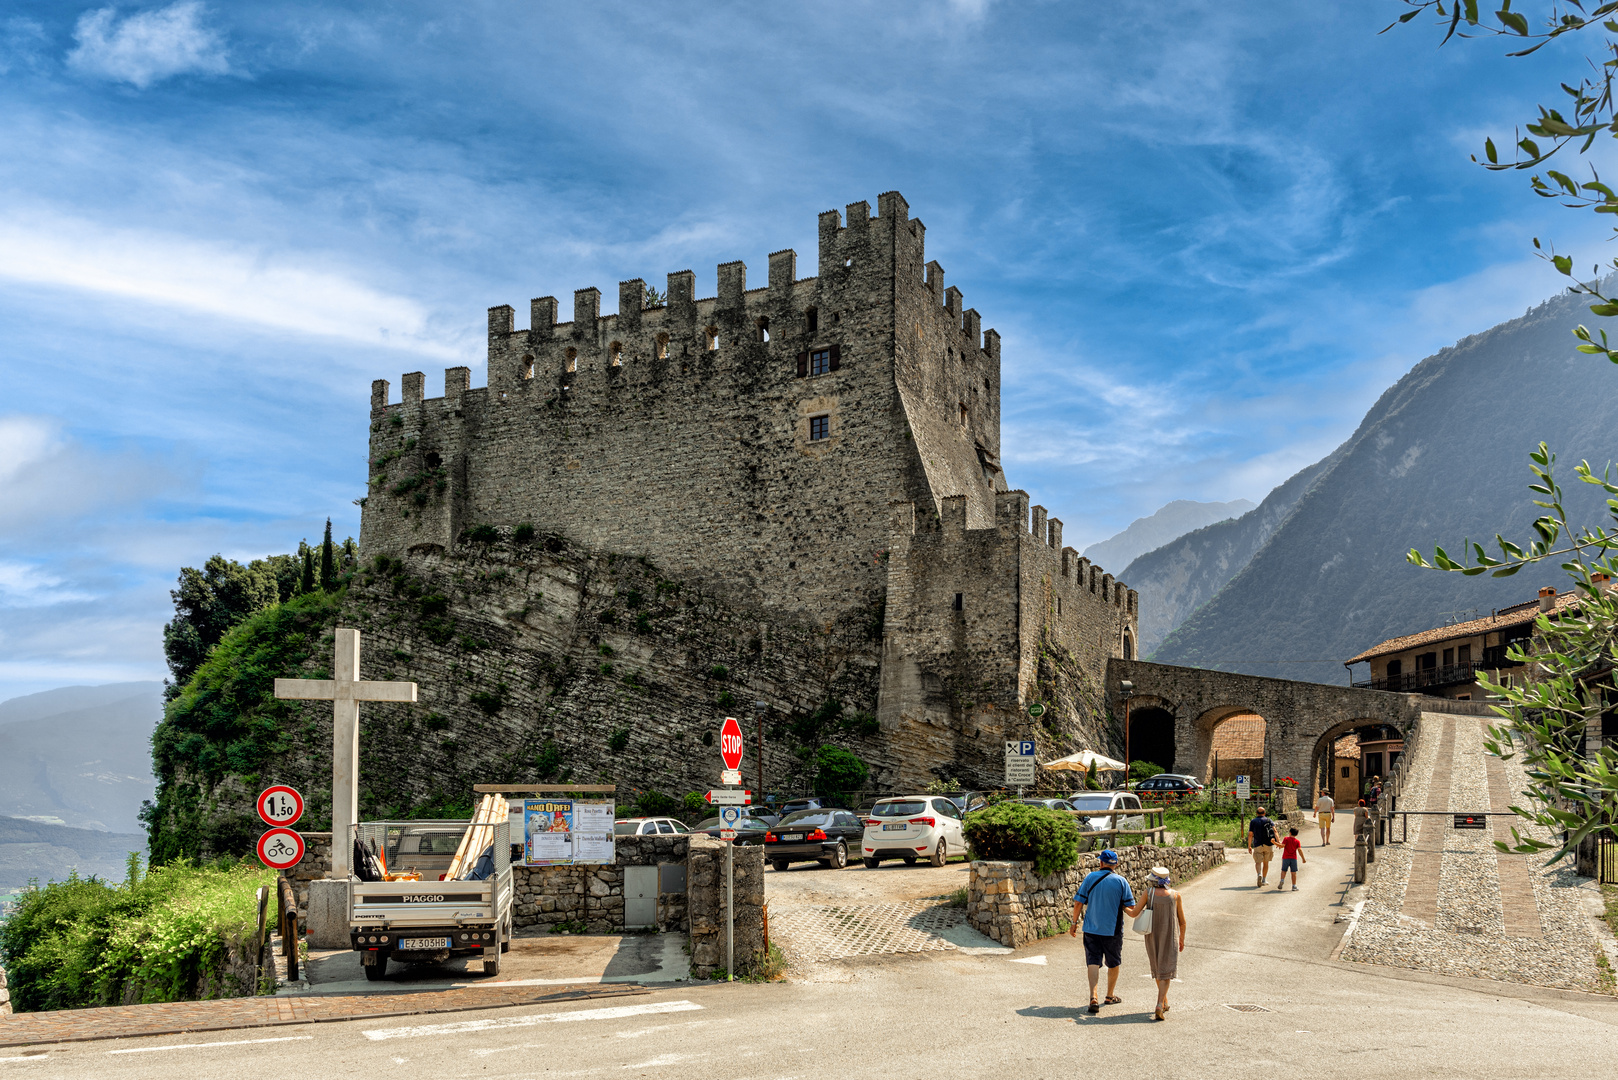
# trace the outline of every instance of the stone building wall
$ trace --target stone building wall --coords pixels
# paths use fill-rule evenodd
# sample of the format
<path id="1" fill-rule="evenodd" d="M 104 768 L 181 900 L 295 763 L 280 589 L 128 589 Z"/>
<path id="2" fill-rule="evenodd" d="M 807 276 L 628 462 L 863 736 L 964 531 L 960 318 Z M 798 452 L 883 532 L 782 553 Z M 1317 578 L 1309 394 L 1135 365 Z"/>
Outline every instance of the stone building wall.
<path id="1" fill-rule="evenodd" d="M 622 933 L 625 929 L 624 868 L 630 866 L 655 866 L 663 864 L 684 864 L 688 862 L 689 836 L 629 836 L 617 838 L 615 864 L 548 867 L 513 866 L 515 928 L 551 928 L 563 923 L 580 925 L 592 933 Z M 687 892 L 660 893 L 657 905 L 657 927 L 659 931 L 687 930 Z"/>
<path id="2" fill-rule="evenodd" d="M 1059 933 L 1071 919 L 1073 898 L 1086 875 L 1100 866 L 1095 855 L 1084 855 L 1076 866 L 1055 875 L 1035 875 L 1030 862 L 978 861 L 971 863 L 967 910 L 969 924 L 983 934 L 1013 949 Z M 1175 885 L 1225 861 L 1225 845 L 1218 841 L 1207 841 L 1184 847 L 1139 846 L 1120 849 L 1118 872 L 1127 878 L 1138 895 L 1145 886 L 1147 873 L 1152 866 L 1163 865 L 1171 870 Z"/>

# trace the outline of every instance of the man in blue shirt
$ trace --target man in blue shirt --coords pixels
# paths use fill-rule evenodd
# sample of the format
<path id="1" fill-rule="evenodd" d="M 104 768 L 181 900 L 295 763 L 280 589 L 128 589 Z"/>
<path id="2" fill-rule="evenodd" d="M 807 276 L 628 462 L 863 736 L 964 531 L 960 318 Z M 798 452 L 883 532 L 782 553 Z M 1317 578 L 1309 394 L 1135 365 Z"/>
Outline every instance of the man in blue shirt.
<path id="1" fill-rule="evenodd" d="M 1096 1001 L 1100 969 L 1103 964 L 1108 968 L 1106 1004 L 1116 1004 L 1121 1000 L 1115 993 L 1121 963 L 1123 908 L 1134 906 L 1135 899 L 1127 879 L 1116 872 L 1118 854 L 1108 848 L 1097 856 L 1102 867 L 1086 876 L 1074 898 L 1073 920 L 1069 936 L 1076 936 L 1082 926 L 1090 993 L 1089 1013 L 1098 1014 L 1102 1002 Z"/>

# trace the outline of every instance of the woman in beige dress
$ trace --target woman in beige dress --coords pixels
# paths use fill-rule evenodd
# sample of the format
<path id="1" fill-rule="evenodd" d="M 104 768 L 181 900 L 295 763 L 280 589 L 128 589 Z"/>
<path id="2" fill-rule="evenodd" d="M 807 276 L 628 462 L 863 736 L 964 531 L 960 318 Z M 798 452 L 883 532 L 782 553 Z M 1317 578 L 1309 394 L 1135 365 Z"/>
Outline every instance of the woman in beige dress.
<path id="1" fill-rule="evenodd" d="M 1143 936 L 1150 972 L 1158 986 L 1158 999 L 1154 1020 L 1163 1021 L 1169 1008 L 1167 997 L 1170 983 L 1177 973 L 1178 952 L 1183 951 L 1186 927 L 1181 894 L 1169 887 L 1171 875 L 1167 867 L 1158 866 L 1151 869 L 1144 894 L 1136 905 L 1125 910 L 1132 919 L 1148 909 L 1152 911 L 1152 931 Z"/>

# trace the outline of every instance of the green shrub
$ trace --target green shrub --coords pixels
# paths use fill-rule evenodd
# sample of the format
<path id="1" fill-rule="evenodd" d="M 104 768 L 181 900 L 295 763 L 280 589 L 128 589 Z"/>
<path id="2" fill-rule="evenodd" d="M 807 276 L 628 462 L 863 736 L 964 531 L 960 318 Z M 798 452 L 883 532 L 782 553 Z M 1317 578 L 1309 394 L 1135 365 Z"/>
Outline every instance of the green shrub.
<path id="1" fill-rule="evenodd" d="M 435 732 L 442 731 L 448 728 L 449 724 L 448 718 L 442 714 L 430 711 L 423 722 L 428 731 Z"/>
<path id="2" fill-rule="evenodd" d="M 1078 828 L 1072 816 L 1056 811 L 1014 802 L 1003 802 L 965 817 L 965 834 L 975 857 L 987 860 L 1031 861 L 1035 873 L 1042 875 L 1054 874 L 1074 866 L 1078 857 Z"/>
<path id="3" fill-rule="evenodd" d="M 716 664 L 711 667 L 709 671 L 709 676 L 714 679 L 719 680 L 723 680 L 727 679 L 729 675 L 729 671 L 726 666 Z"/>
<path id="4" fill-rule="evenodd" d="M 531 543 L 537 534 L 534 525 L 523 523 L 516 526 L 513 532 L 512 538 L 515 543 L 525 545 Z"/>
<path id="5" fill-rule="evenodd" d="M 505 706 L 505 696 L 509 689 L 505 683 L 498 683 L 493 693 L 480 691 L 471 693 L 468 700 L 489 716 L 497 715 Z"/>
<path id="6" fill-rule="evenodd" d="M 824 796 L 846 796 L 863 788 L 869 774 L 868 768 L 862 760 L 847 750 L 831 745 L 822 745 L 815 754 L 816 774 L 814 785 L 816 794 Z"/>
<path id="7" fill-rule="evenodd" d="M 487 545 L 497 542 L 500 538 L 498 530 L 493 525 L 481 524 L 467 529 L 463 535 L 463 539 L 469 542 L 478 543 Z"/>
<path id="8" fill-rule="evenodd" d="M 698 815 L 698 819 L 706 817 L 710 806 L 703 792 L 687 792 L 682 801 L 682 808 L 687 815 Z"/>
<path id="9" fill-rule="evenodd" d="M 13 1005 L 19 1012 L 120 1004 L 127 999 L 143 1003 L 248 995 L 255 991 L 229 975 L 229 961 L 250 949 L 256 924 L 256 888 L 274 883 L 275 872 L 247 862 L 230 868 L 199 868 L 180 862 L 154 868 L 143 877 L 136 870 L 122 886 L 71 876 L 67 881 L 30 889 L 17 897 L 14 913 L 0 928 L 0 960 L 6 968 Z"/>
<path id="10" fill-rule="evenodd" d="M 599 674 L 603 676 L 610 676 L 614 670 L 613 664 L 609 662 L 604 662 L 599 665 L 598 670 Z"/>
<path id="11" fill-rule="evenodd" d="M 681 808 L 682 803 L 673 797 L 655 790 L 648 790 L 637 796 L 634 804 L 635 816 L 648 817 L 672 815 Z"/>
<path id="12" fill-rule="evenodd" d="M 715 701 L 716 706 L 721 709 L 730 709 L 735 703 L 735 699 L 729 690 L 724 690 L 717 695 Z"/>
<path id="13" fill-rule="evenodd" d="M 626 748 L 630 737 L 630 733 L 628 729 L 618 729 L 611 733 L 608 739 L 608 746 L 614 752 L 621 752 Z"/>

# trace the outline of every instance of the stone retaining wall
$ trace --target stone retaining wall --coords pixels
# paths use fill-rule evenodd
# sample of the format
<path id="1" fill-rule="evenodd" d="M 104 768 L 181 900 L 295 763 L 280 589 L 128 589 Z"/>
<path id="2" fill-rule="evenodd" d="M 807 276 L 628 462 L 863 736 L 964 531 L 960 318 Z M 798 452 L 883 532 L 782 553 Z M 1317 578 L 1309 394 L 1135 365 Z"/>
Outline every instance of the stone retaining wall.
<path id="1" fill-rule="evenodd" d="M 684 835 L 618 836 L 615 864 L 550 867 L 513 866 L 514 897 L 514 925 L 519 928 L 533 926 L 548 928 L 564 923 L 580 924 L 591 933 L 622 933 L 624 929 L 624 868 L 628 866 L 649 866 L 687 863 L 690 838 Z M 687 894 L 683 892 L 660 893 L 657 906 L 657 927 L 660 931 L 687 929 Z"/>
<path id="2" fill-rule="evenodd" d="M 1096 855 L 1083 855 L 1076 866 L 1054 875 L 1034 875 L 1030 862 L 976 861 L 971 864 L 967 909 L 969 925 L 983 934 L 1014 949 L 1061 931 L 1071 918 L 1073 897 L 1086 874 L 1100 867 Z M 1225 861 L 1225 844 L 1220 841 L 1206 841 L 1185 847 L 1160 847 L 1144 845 L 1121 849 L 1118 870 L 1138 893 L 1144 888 L 1147 871 L 1156 864 L 1170 868 L 1176 884 Z"/>
<path id="3" fill-rule="evenodd" d="M 329 878 L 332 860 L 332 832 L 299 832 L 305 844 L 305 853 L 301 861 L 280 874 L 292 884 L 295 895 L 300 925 L 307 925 L 309 882 Z"/>
<path id="4" fill-rule="evenodd" d="M 691 974 L 705 979 L 724 967 L 726 958 L 725 854 L 726 843 L 703 835 L 694 835 L 689 846 L 689 932 L 691 947 Z M 735 897 L 734 952 L 737 974 L 750 970 L 764 955 L 763 912 L 765 898 L 763 846 L 736 846 L 733 869 Z"/>

